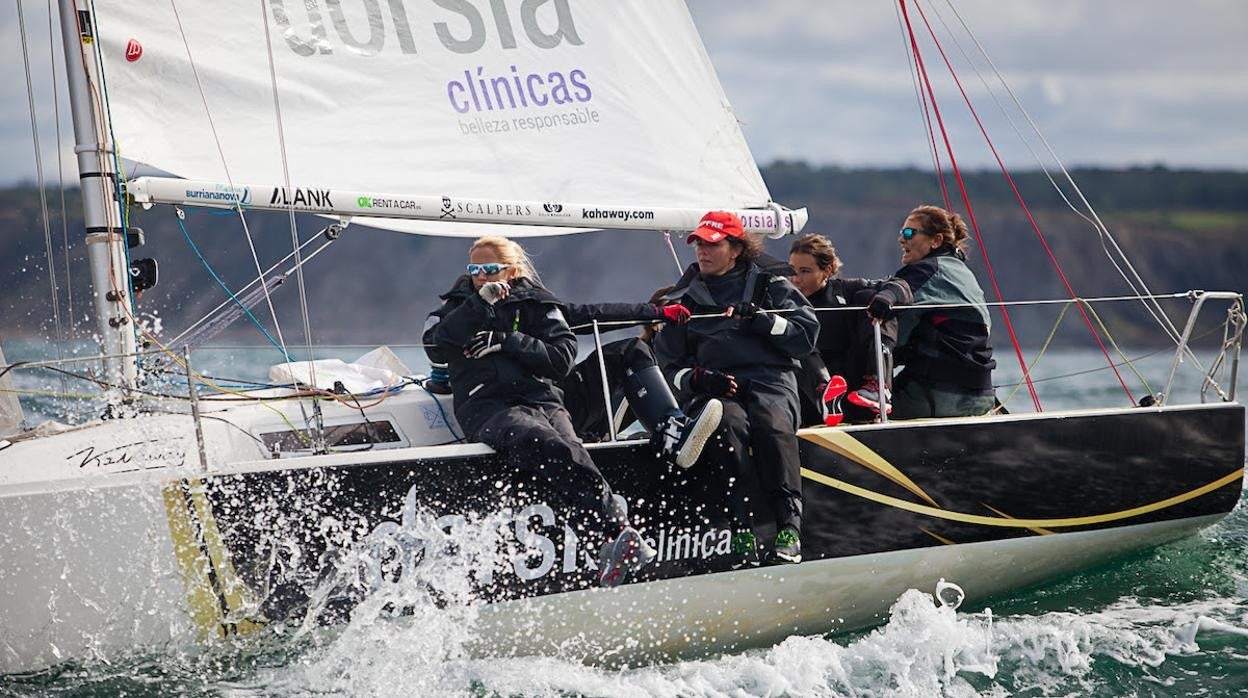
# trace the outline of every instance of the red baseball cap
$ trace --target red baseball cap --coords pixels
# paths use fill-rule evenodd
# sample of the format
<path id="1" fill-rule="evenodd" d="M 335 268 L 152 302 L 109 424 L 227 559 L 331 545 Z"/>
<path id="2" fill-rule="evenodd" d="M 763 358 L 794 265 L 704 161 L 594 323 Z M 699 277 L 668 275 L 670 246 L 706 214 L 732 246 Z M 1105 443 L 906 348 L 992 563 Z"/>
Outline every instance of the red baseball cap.
<path id="1" fill-rule="evenodd" d="M 715 243 L 730 237 L 744 239 L 744 230 L 742 222 L 738 216 L 732 213 L 724 211 L 713 211 L 704 215 L 700 221 L 698 226 L 686 239 L 687 244 L 693 243 L 695 238 L 699 238 L 708 242 Z"/>

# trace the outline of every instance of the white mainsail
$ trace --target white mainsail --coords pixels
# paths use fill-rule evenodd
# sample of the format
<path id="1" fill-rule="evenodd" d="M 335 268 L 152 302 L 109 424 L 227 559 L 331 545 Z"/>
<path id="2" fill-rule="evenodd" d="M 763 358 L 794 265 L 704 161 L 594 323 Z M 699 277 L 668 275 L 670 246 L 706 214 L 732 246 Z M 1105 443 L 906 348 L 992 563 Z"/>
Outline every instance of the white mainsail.
<path id="1" fill-rule="evenodd" d="M 621 0 L 612 2 L 465 0 L 368 0 L 315 2 L 220 0 L 210 3 L 136 3 L 125 0 L 99 0 L 95 4 L 113 129 L 121 156 L 190 179 L 236 184 L 255 183 L 289 186 L 284 198 L 337 189 L 359 192 L 407 192 L 481 206 L 494 202 L 588 202 L 616 208 L 745 208 L 765 206 L 770 198 L 684 3 L 679 0 Z M 367 224 L 412 232 L 473 235 L 481 227 L 448 218 L 440 221 L 370 219 Z M 603 221 L 577 220 L 590 212 L 578 209 L 537 212 L 568 219 L 567 226 L 602 226 Z"/>

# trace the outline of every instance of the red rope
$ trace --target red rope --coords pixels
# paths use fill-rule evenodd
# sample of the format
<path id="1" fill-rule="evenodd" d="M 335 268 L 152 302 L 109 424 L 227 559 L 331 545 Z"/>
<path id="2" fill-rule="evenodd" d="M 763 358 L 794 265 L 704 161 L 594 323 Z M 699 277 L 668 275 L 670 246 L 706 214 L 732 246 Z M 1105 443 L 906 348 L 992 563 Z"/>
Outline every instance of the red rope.
<path id="1" fill-rule="evenodd" d="M 939 152 L 939 148 L 934 131 L 926 92 L 920 89 L 921 104 L 930 147 L 931 147 L 934 165 L 946 210 L 951 209 L 951 201 L 947 186 Z M 915 77 L 917 81 L 922 79 L 918 69 L 918 64 L 916 59 L 915 68 Z"/>
<path id="2" fill-rule="evenodd" d="M 967 218 L 970 223 L 982 253 L 991 284 L 999 302 L 1004 300 L 975 216 L 970 202 L 969 195 L 954 154 L 949 136 L 941 115 L 931 82 L 922 59 L 911 23 L 905 0 L 899 2 L 911 44 L 924 86 L 928 92 L 932 109 L 938 125 L 955 178 L 967 212 Z M 1033 402 L 1037 412 L 1043 411 L 1034 386 L 1006 306 L 1002 305 L 1001 309 L 1007 331 Z"/>
<path id="3" fill-rule="evenodd" d="M 926 26 L 934 44 L 939 51 L 968 108 L 1012 191 L 1071 299 L 1077 301 L 1078 297 L 1063 271 L 1040 228 L 988 134 L 972 103 L 919 3 L 915 0 L 915 5 Z M 1109 354 L 1107 349 L 1082 304 L 1075 303 L 1086 325 L 1128 397 L 1131 405 L 1135 405 L 1135 399 Z"/>

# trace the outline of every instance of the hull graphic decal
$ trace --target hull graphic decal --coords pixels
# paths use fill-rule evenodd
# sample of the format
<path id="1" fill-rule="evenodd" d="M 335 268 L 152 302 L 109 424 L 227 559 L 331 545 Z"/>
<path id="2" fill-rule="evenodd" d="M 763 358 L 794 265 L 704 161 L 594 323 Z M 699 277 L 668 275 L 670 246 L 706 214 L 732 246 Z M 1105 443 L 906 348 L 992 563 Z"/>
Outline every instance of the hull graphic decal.
<path id="1" fill-rule="evenodd" d="M 936 518 L 986 526 L 1029 529 L 1077 527 L 1123 520 L 1164 509 L 1199 497 L 1236 482 L 1242 478 L 1244 471 L 1242 467 L 1225 476 L 1190 491 L 1162 500 L 1129 509 L 1098 515 L 1056 519 L 1018 519 L 1000 518 L 955 512 L 910 502 L 862 488 L 844 481 L 805 468 L 801 470 L 803 477 L 856 496 L 889 506 Z"/>
<path id="2" fill-rule="evenodd" d="M 957 545 L 954 541 L 933 532 L 923 527 L 918 527 L 920 531 L 928 535 L 946 545 Z"/>
<path id="3" fill-rule="evenodd" d="M 997 514 L 999 517 L 1010 519 L 1016 518 L 992 506 L 981 502 L 981 505 Z M 1032 527 L 1027 529 L 1040 535 L 1052 535 L 1054 532 L 1044 528 Z"/>
<path id="4" fill-rule="evenodd" d="M 881 456 L 849 434 L 838 429 L 829 428 L 799 432 L 800 437 L 867 467 L 904 488 L 935 507 L 939 507 L 938 503 L 902 472 Z"/>
<path id="5" fill-rule="evenodd" d="M 170 482 L 164 486 L 163 492 L 175 554 L 187 593 L 192 619 L 203 638 L 247 634 L 263 628 L 263 621 L 247 616 L 248 607 L 255 607 L 247 602 L 248 589 L 236 573 L 216 522 L 201 479 Z"/>

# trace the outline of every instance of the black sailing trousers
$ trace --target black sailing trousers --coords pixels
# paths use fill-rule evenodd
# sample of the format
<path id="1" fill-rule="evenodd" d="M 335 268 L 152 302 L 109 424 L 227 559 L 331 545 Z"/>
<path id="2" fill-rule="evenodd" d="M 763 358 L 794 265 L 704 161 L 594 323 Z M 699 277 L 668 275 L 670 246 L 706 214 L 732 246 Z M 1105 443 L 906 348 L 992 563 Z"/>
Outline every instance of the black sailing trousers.
<path id="1" fill-rule="evenodd" d="M 775 375 L 739 380 L 739 391 L 734 397 L 721 399 L 724 408 L 720 429 L 724 439 L 707 446 L 715 452 L 713 458 L 736 472 L 728 474 L 736 480 L 730 488 L 730 512 L 736 526 L 744 527 L 753 522 L 753 507 L 744 493 L 750 469 L 755 471 L 762 495 L 766 497 L 774 514 L 777 530 L 789 526 L 800 531 L 802 512 L 800 457 L 796 434 L 799 410 L 796 382 L 793 372 L 786 371 Z"/>
<path id="2" fill-rule="evenodd" d="M 485 405 L 481 412 L 491 414 L 469 438 L 493 447 L 518 474 L 529 476 L 533 482 L 560 499 L 560 503 L 568 508 L 571 519 L 568 523 L 582 539 L 597 545 L 614 537 L 623 523 L 612 510 L 610 487 L 575 434 L 567 411 L 562 406 L 529 404 L 511 405 L 499 402 L 495 406 Z"/>

